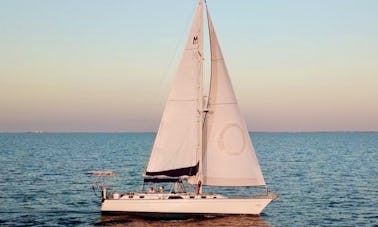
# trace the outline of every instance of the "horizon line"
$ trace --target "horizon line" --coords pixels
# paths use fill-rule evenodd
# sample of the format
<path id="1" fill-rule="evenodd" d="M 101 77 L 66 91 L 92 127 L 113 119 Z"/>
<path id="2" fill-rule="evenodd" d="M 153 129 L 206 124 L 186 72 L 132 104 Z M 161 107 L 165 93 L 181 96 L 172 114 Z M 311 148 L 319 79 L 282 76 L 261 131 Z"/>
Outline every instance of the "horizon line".
<path id="1" fill-rule="evenodd" d="M 120 133 L 118 134 L 127 133 L 157 133 L 157 131 L 0 131 L 0 134 L 70 134 L 68 133 L 77 134 L 82 134 L 89 133 L 87 134 L 94 133 L 113 134 Z M 264 130 L 250 131 L 249 129 L 248 133 L 377 133 L 378 131 L 378 130 L 314 130 L 316 131 L 308 130 L 286 131 L 276 131 Z"/>

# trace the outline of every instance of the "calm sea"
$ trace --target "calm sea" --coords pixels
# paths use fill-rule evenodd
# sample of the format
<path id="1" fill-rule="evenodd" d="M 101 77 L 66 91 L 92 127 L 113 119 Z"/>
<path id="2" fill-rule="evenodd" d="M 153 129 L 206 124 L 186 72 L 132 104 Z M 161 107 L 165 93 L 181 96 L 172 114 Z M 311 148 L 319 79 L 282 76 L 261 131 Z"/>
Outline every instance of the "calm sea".
<path id="1" fill-rule="evenodd" d="M 92 170 L 112 170 L 121 174 L 111 182 L 118 191 L 139 190 L 141 183 L 141 174 L 147 161 L 154 137 L 153 133 L 128 133 L 110 134 L 92 133 L 54 134 L 12 134 L 2 133 L 0 139 L 0 226 L 89 226 L 93 225 L 108 226 L 138 225 L 151 226 L 195 226 L 200 225 L 209 226 L 234 226 L 238 225 L 253 226 L 378 226 L 378 133 L 252 133 L 251 135 L 269 190 L 279 194 L 280 198 L 269 205 L 260 217 L 236 216 L 198 220 L 170 221 L 152 221 L 126 217 L 101 216 L 99 200 L 92 191 L 93 176 L 86 174 Z"/>

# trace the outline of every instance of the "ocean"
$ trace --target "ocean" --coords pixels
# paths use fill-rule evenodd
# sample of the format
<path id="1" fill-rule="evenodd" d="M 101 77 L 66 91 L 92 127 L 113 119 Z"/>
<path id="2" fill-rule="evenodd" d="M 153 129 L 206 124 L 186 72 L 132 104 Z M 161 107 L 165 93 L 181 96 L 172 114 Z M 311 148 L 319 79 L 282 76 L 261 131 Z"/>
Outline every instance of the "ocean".
<path id="1" fill-rule="evenodd" d="M 340 133 L 320 132 L 318 133 L 250 133 L 269 190 L 279 195 L 279 199 L 271 203 L 258 218 L 242 215 L 216 218 L 162 221 L 156 220 L 145 220 L 132 217 L 100 215 L 100 200 L 91 189 L 94 177 L 87 172 L 94 170 L 112 170 L 119 174 L 110 181 L 118 192 L 140 190 L 142 179 L 141 175 L 147 162 L 155 133 L 47 133 L 43 134 L 23 133 L 0 133 L 0 226 L 157 226 L 332 226 L 378 226 L 378 132 L 350 132 Z"/>

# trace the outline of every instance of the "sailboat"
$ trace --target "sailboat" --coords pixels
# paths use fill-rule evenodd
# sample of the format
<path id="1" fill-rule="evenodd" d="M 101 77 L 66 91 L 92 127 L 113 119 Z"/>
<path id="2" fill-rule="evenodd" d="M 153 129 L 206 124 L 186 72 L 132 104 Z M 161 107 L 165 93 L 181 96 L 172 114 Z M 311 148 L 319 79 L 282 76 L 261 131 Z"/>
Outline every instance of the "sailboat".
<path id="1" fill-rule="evenodd" d="M 140 192 L 118 193 L 107 191 L 106 186 L 102 186 L 102 212 L 123 212 L 137 214 L 186 215 L 213 215 L 244 214 L 259 215 L 270 202 L 275 199 L 275 195 L 269 194 L 244 120 L 239 109 L 209 11 L 204 0 L 199 0 L 195 13 L 194 18 L 177 71 L 176 76 L 169 94 L 147 166 L 143 174 L 144 184 L 172 184 L 171 190 L 150 188 L 150 192 L 144 189 Z M 257 196 L 244 198 L 230 198 L 222 194 L 203 192 L 203 186 L 230 187 L 264 187 L 263 194 Z M 203 81 L 204 67 L 204 47 L 203 43 L 204 29 L 204 14 L 206 8 L 207 22 L 210 40 L 211 70 L 210 86 L 208 94 L 204 95 Z M 187 192 L 184 184 L 191 185 L 196 189 L 192 192 Z M 99 176 L 112 175 L 112 172 L 95 172 Z"/>

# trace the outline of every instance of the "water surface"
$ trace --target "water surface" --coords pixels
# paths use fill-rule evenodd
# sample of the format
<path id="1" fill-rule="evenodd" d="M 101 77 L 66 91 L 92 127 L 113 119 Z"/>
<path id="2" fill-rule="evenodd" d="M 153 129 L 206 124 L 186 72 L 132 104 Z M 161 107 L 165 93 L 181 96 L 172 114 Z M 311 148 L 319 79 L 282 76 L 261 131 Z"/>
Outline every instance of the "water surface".
<path id="1" fill-rule="evenodd" d="M 24 226 L 95 225 L 114 226 L 118 225 L 173 226 L 178 224 L 186 226 L 206 225 L 219 226 L 245 225 L 250 226 L 308 226 L 312 225 L 331 226 L 378 226 L 378 133 L 250 133 L 269 189 L 281 197 L 269 205 L 259 217 L 237 216 L 199 220 L 173 221 L 157 221 L 143 220 L 127 217 L 117 217 L 101 215 L 99 199 L 95 196 L 91 188 L 93 176 L 86 174 L 92 170 L 112 170 L 121 174 L 111 182 L 118 191 L 139 190 L 142 182 L 141 174 L 147 161 L 155 133 L 107 133 L 26 134 L 12 134 L 2 133 L 0 140 L 0 226 Z"/>

